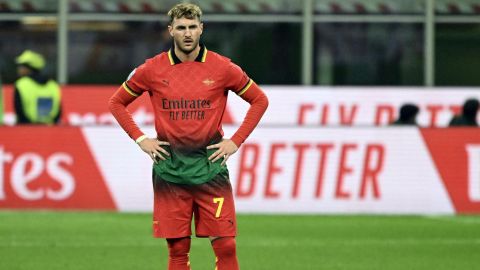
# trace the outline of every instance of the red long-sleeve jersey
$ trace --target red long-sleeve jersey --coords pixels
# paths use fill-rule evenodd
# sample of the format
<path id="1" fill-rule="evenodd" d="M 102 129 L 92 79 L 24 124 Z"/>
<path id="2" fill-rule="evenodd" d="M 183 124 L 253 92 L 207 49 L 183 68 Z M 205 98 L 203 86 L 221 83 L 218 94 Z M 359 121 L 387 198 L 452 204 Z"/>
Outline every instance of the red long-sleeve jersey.
<path id="1" fill-rule="evenodd" d="M 207 156 L 205 146 L 220 141 L 223 136 L 221 122 L 226 105 L 228 93 L 232 91 L 251 104 L 243 122 L 231 138 L 238 147 L 242 144 L 258 124 L 268 105 L 268 99 L 261 89 L 250 79 L 242 69 L 233 63 L 227 58 L 208 50 L 202 45 L 198 56 L 194 62 L 181 62 L 175 54 L 173 49 L 158 55 L 148 60 L 132 72 L 129 77 L 110 99 L 110 110 L 122 127 L 134 141 L 144 134 L 134 122 L 126 107 L 137 97 L 145 92 L 149 94 L 152 103 L 155 116 L 155 127 L 158 139 L 169 142 L 174 161 L 179 162 L 159 171 L 166 171 L 175 170 L 175 176 L 161 175 L 168 181 L 184 183 L 183 175 L 191 173 L 192 163 L 190 159 L 198 160 L 193 167 L 200 171 L 200 167 L 209 165 L 203 161 Z M 199 178 L 203 183 L 208 176 L 193 175 L 193 178 Z"/>

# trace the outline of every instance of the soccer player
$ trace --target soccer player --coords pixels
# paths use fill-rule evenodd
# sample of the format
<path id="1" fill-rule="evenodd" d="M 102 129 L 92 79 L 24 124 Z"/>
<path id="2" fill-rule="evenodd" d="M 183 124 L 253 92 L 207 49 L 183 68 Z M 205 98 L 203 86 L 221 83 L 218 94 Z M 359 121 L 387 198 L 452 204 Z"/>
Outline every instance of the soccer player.
<path id="1" fill-rule="evenodd" d="M 239 269 L 236 251 L 236 221 L 232 190 L 225 161 L 235 153 L 259 122 L 268 105 L 268 99 L 259 87 L 241 69 L 227 58 L 209 50 L 199 42 L 203 29 L 201 18 L 202 13 L 199 7 L 193 4 L 177 4 L 167 13 L 171 20 L 168 29 L 173 39 L 173 44 L 170 50 L 157 55 L 135 69 L 110 99 L 109 106 L 112 113 L 125 131 L 154 162 L 153 171 L 154 204 L 153 217 L 153 236 L 167 239 L 169 254 L 168 270 L 190 269 L 189 256 L 192 217 L 195 222 L 195 233 L 197 237 L 209 237 L 216 257 L 217 270 L 232 270 Z M 136 125 L 126 107 L 145 91 L 150 96 L 155 116 L 156 138 L 148 138 Z M 250 107 L 241 125 L 230 139 L 224 138 L 221 123 L 229 91 L 232 91 L 249 103 Z"/>

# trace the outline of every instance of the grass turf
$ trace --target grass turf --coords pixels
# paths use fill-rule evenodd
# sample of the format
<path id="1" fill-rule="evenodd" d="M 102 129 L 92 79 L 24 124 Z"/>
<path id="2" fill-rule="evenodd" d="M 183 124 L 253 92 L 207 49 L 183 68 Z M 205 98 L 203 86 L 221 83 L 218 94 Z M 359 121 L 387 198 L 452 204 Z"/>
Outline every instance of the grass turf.
<path id="1" fill-rule="evenodd" d="M 432 217 L 410 216 L 338 216 L 298 215 L 288 216 L 266 215 L 239 215 L 238 255 L 242 269 L 254 270 L 279 269 L 291 270 L 300 269 L 383 269 L 480 269 L 480 216 Z M 92 269 L 166 269 L 167 250 L 164 240 L 151 238 L 151 214 L 52 212 L 0 211 L 0 269 L 47 269 L 51 270 Z M 207 239 L 192 238 L 191 269 L 202 270 L 214 269 L 214 256 Z"/>

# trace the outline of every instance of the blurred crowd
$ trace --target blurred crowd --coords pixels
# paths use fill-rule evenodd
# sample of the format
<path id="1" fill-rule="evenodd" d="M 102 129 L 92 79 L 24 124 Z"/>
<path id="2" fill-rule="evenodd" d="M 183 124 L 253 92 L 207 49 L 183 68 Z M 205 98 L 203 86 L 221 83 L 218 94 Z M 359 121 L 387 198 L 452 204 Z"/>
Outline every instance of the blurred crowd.
<path id="1" fill-rule="evenodd" d="M 37 52 L 30 50 L 26 50 L 15 59 L 17 67 L 17 79 L 14 84 L 15 89 L 12 107 L 14 108 L 16 119 L 16 124 L 43 124 L 50 125 L 59 124 L 62 114 L 61 89 L 55 80 L 50 78 L 45 74 L 44 69 L 46 65 L 46 61 L 43 55 Z M 448 125 L 450 127 L 478 127 L 477 116 L 480 102 L 475 98 L 468 98 L 464 103 L 460 112 L 452 117 Z M 406 103 L 400 106 L 398 113 L 398 118 L 391 123 L 391 126 L 418 126 L 417 117 L 420 112 L 419 106 L 414 103 Z M 0 92 L 0 123 L 3 123 L 4 102 L 2 97 L 3 93 Z M 0 90 L 1 88 L 1 78 L 0 80 Z"/>

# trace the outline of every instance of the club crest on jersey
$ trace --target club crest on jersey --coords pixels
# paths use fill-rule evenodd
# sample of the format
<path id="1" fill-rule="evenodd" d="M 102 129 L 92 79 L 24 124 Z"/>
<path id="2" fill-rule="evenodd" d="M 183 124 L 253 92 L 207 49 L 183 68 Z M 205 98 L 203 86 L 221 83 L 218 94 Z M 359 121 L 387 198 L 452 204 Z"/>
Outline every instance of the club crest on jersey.
<path id="1" fill-rule="evenodd" d="M 201 82 L 207 86 L 210 86 L 214 84 L 215 82 L 215 81 L 209 78 L 206 79 Z"/>
<path id="2" fill-rule="evenodd" d="M 163 79 L 161 81 L 164 85 L 169 86 L 169 80 Z"/>

